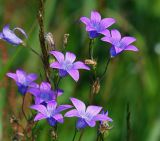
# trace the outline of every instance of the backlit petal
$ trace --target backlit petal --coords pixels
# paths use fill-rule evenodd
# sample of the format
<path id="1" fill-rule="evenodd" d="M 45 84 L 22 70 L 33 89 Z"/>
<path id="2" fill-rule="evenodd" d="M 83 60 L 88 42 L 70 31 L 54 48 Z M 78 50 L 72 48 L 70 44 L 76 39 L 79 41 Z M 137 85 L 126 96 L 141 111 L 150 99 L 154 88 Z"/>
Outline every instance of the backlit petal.
<path id="1" fill-rule="evenodd" d="M 67 71 L 72 78 L 77 82 L 79 79 L 79 71 L 77 70 L 72 69 Z"/>
<path id="2" fill-rule="evenodd" d="M 58 51 L 51 51 L 50 54 L 51 54 L 56 58 L 58 62 L 63 62 L 64 61 L 64 57 L 63 53 L 62 53 Z"/>

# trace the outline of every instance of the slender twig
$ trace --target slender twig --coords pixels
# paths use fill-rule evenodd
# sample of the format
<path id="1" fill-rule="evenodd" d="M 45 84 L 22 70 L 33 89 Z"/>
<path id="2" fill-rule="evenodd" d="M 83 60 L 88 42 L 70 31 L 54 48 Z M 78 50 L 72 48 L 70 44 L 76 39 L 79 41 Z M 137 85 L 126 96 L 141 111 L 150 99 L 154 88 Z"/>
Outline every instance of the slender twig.
<path id="1" fill-rule="evenodd" d="M 99 80 L 101 81 L 105 75 L 107 71 L 109 63 L 111 59 L 110 55 L 107 60 L 106 65 L 104 71 L 100 77 L 99 76 L 100 79 Z"/>
<path id="2" fill-rule="evenodd" d="M 22 112 L 26 120 L 27 122 L 28 120 L 24 110 L 25 99 L 25 95 L 23 96 L 22 107 Z"/>
<path id="3" fill-rule="evenodd" d="M 79 140 L 77 141 L 81 141 L 82 138 L 84 133 L 84 129 L 83 129 L 80 134 Z"/>
<path id="4" fill-rule="evenodd" d="M 74 141 L 77 133 L 79 131 L 75 128 L 74 136 L 73 137 L 72 141 Z"/>
<path id="5" fill-rule="evenodd" d="M 127 103 L 127 114 L 126 118 L 127 126 L 127 141 L 130 141 L 130 114 L 131 116 L 130 112 L 129 103 Z"/>

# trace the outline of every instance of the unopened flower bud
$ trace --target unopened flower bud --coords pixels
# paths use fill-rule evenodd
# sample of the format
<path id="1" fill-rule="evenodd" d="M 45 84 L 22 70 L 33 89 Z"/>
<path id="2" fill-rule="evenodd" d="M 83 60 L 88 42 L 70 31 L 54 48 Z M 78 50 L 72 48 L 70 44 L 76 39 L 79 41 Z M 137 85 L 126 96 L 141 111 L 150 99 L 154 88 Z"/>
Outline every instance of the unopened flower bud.
<path id="1" fill-rule="evenodd" d="M 96 81 L 95 80 L 92 86 L 92 90 L 93 94 L 98 94 L 100 89 L 100 85 L 99 78 L 97 78 Z"/>
<path id="2" fill-rule="evenodd" d="M 95 60 L 87 59 L 85 60 L 85 64 L 89 65 L 93 65 L 94 67 L 98 64 L 97 63 Z"/>
<path id="3" fill-rule="evenodd" d="M 103 134 L 107 132 L 109 130 L 113 128 L 109 126 L 109 122 L 108 121 L 104 121 L 100 124 L 99 129 L 100 133 Z"/>
<path id="4" fill-rule="evenodd" d="M 46 42 L 47 46 L 48 53 L 49 52 L 53 50 L 55 50 L 55 44 L 52 33 L 50 33 L 50 32 L 46 34 L 45 37 Z"/>
<path id="5" fill-rule="evenodd" d="M 69 34 L 64 34 L 63 40 L 63 44 L 64 48 L 66 48 L 68 41 Z"/>

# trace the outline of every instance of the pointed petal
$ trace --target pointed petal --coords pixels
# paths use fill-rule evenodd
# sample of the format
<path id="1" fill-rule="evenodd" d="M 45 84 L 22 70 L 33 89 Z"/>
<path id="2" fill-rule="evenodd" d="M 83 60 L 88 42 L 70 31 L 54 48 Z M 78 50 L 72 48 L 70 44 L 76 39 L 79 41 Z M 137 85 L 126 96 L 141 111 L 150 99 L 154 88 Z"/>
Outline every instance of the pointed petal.
<path id="1" fill-rule="evenodd" d="M 39 85 L 37 83 L 33 82 L 32 81 L 29 85 L 29 87 L 35 88 L 39 88 Z"/>
<path id="2" fill-rule="evenodd" d="M 61 105 L 56 108 L 56 112 L 59 113 L 62 111 L 66 110 L 73 107 L 74 106 L 68 105 Z"/>
<path id="3" fill-rule="evenodd" d="M 57 114 L 53 116 L 54 119 L 59 122 L 62 123 L 64 122 L 62 114 Z"/>
<path id="4" fill-rule="evenodd" d="M 92 11 L 91 14 L 91 20 L 93 21 L 100 22 L 101 20 L 101 15 L 96 11 Z"/>
<path id="5" fill-rule="evenodd" d="M 70 52 L 66 52 L 65 59 L 66 60 L 67 60 L 71 63 L 73 63 L 74 62 L 76 58 L 75 54 Z"/>
<path id="6" fill-rule="evenodd" d="M 107 116 L 102 114 L 100 114 L 96 115 L 93 119 L 96 121 L 112 121 L 112 119 L 111 118 Z"/>
<path id="7" fill-rule="evenodd" d="M 55 101 L 50 101 L 52 102 L 48 102 L 47 105 L 47 109 L 50 114 L 55 110 L 57 106 L 57 102 Z"/>
<path id="8" fill-rule="evenodd" d="M 104 34 L 102 35 L 105 35 L 105 37 L 111 37 L 110 31 L 107 29 L 104 30 L 98 33 Z"/>
<path id="9" fill-rule="evenodd" d="M 60 69 L 61 68 L 61 64 L 60 66 L 59 62 L 54 62 L 50 64 L 50 67 L 53 68 Z"/>
<path id="10" fill-rule="evenodd" d="M 116 22 L 117 21 L 113 18 L 105 18 L 101 20 L 100 24 L 104 26 L 106 28 L 107 28 Z"/>
<path id="11" fill-rule="evenodd" d="M 89 25 L 86 26 L 86 31 L 89 31 L 87 32 L 91 31 L 95 31 L 95 28 L 94 28 Z"/>
<path id="12" fill-rule="evenodd" d="M 120 41 L 121 37 L 121 35 L 119 31 L 115 29 L 111 30 L 112 39 L 113 38 L 117 40 Z"/>
<path id="13" fill-rule="evenodd" d="M 82 117 L 78 114 L 80 113 L 75 109 L 69 111 L 63 116 L 68 117 Z"/>
<path id="14" fill-rule="evenodd" d="M 29 88 L 27 92 L 28 92 L 37 97 L 40 93 L 40 90 L 37 88 Z"/>
<path id="15" fill-rule="evenodd" d="M 75 98 L 70 98 L 71 101 L 79 113 L 85 113 L 86 108 L 85 104 L 81 101 Z"/>
<path id="16" fill-rule="evenodd" d="M 43 91 L 50 91 L 51 90 L 51 86 L 50 83 L 46 82 L 42 82 L 40 86 L 40 90 Z"/>
<path id="17" fill-rule="evenodd" d="M 110 37 L 104 36 L 106 37 L 101 38 L 101 40 L 109 43 L 112 44 L 112 39 Z"/>
<path id="18" fill-rule="evenodd" d="M 33 105 L 31 106 L 30 107 L 30 108 L 36 110 L 42 114 L 46 116 L 48 115 L 47 112 L 48 114 L 46 107 L 42 105 Z"/>
<path id="19" fill-rule="evenodd" d="M 27 76 L 27 81 L 31 82 L 37 79 L 37 75 L 32 73 L 28 75 Z"/>
<path id="20" fill-rule="evenodd" d="M 18 27 L 17 27 L 13 29 L 13 31 L 17 30 L 21 32 L 26 38 L 28 38 L 27 35 L 24 30 Z"/>
<path id="21" fill-rule="evenodd" d="M 82 22 L 86 25 L 89 25 L 90 21 L 90 19 L 86 17 L 81 17 L 80 20 Z"/>
<path id="22" fill-rule="evenodd" d="M 132 37 L 123 37 L 120 43 L 122 43 L 126 45 L 127 46 L 136 41 L 136 38 Z"/>
<path id="23" fill-rule="evenodd" d="M 67 71 L 72 78 L 77 82 L 79 79 L 79 71 L 77 70 L 72 70 L 74 69 L 70 70 Z"/>
<path id="24" fill-rule="evenodd" d="M 96 106 L 88 106 L 86 111 L 86 115 L 87 113 L 90 114 L 93 118 L 95 116 L 101 111 L 102 107 Z"/>
<path id="25" fill-rule="evenodd" d="M 81 69 L 90 70 L 90 68 L 82 62 L 80 61 L 78 61 L 74 63 L 74 69 Z"/>
<path id="26" fill-rule="evenodd" d="M 138 48 L 133 45 L 128 45 L 130 46 L 127 46 L 124 50 L 134 51 L 138 51 Z"/>
<path id="27" fill-rule="evenodd" d="M 85 120 L 86 122 L 90 127 L 94 127 L 96 124 L 97 123 L 93 120 L 91 120 L 89 121 Z"/>
<path id="28" fill-rule="evenodd" d="M 18 82 L 22 83 L 26 83 L 26 79 L 27 75 L 26 72 L 25 72 L 22 70 L 17 70 L 16 72 L 18 80 Z"/>
<path id="29" fill-rule="evenodd" d="M 11 78 L 15 80 L 16 81 L 18 81 L 17 75 L 14 73 L 7 73 L 6 75 Z"/>
<path id="30" fill-rule="evenodd" d="M 64 61 L 64 57 L 63 53 L 62 53 L 58 51 L 51 51 L 50 54 L 51 54 L 56 58 L 58 62 L 63 62 Z"/>
<path id="31" fill-rule="evenodd" d="M 35 116 L 34 121 L 36 121 L 41 120 L 46 118 L 48 117 L 40 113 L 39 113 Z"/>

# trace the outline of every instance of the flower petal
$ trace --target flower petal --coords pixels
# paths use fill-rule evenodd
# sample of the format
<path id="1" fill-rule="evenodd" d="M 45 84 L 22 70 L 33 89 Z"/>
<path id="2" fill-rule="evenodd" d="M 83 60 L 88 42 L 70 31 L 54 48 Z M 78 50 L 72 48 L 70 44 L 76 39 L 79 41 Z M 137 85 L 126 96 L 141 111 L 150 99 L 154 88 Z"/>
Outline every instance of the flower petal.
<path id="1" fill-rule="evenodd" d="M 70 76 L 77 82 L 79 79 L 79 71 L 78 70 L 74 70 L 72 69 L 67 71 Z"/>
<path id="2" fill-rule="evenodd" d="M 70 52 L 66 52 L 65 59 L 66 60 L 67 60 L 71 63 L 73 63 L 74 62 L 76 58 L 75 54 Z"/>
<path id="3" fill-rule="evenodd" d="M 27 76 L 27 81 L 31 82 L 37 79 L 37 75 L 33 73 L 32 73 L 28 75 Z"/>
<path id="4" fill-rule="evenodd" d="M 66 110 L 73 107 L 74 106 L 68 105 L 61 105 L 56 108 L 56 112 L 59 113 L 62 111 Z"/>
<path id="5" fill-rule="evenodd" d="M 105 35 L 105 37 L 111 37 L 110 32 L 108 29 L 106 29 L 98 33 L 102 33 L 100 34 Z"/>
<path id="6" fill-rule="evenodd" d="M 100 22 L 101 20 L 101 15 L 96 11 L 92 11 L 91 14 L 91 20 L 93 21 Z"/>
<path id="7" fill-rule="evenodd" d="M 96 106 L 88 106 L 86 110 L 86 114 L 88 114 L 92 116 L 93 118 L 95 116 L 101 111 L 102 107 Z"/>
<path id="8" fill-rule="evenodd" d="M 127 46 L 124 50 L 134 51 L 138 51 L 138 48 L 133 45 L 128 45 L 130 46 Z"/>
<path id="9" fill-rule="evenodd" d="M 79 113 L 85 113 L 86 108 L 85 104 L 81 101 L 75 98 L 70 98 L 71 101 Z"/>
<path id="10" fill-rule="evenodd" d="M 17 75 L 14 73 L 7 73 L 7 76 L 15 80 L 16 81 L 18 81 Z"/>
<path id="11" fill-rule="evenodd" d="M 136 38 L 132 37 L 123 37 L 121 41 L 119 42 L 125 44 L 127 46 L 136 41 Z"/>
<path id="12" fill-rule="evenodd" d="M 30 108 L 36 110 L 42 114 L 46 116 L 48 115 L 48 113 L 46 107 L 42 105 L 34 105 L 30 106 Z"/>
<path id="13" fill-rule="evenodd" d="M 0 39 L 3 39 L 3 35 L 0 31 Z"/>
<path id="14" fill-rule="evenodd" d="M 26 38 L 28 38 L 27 35 L 23 29 L 21 28 L 16 27 L 16 28 L 13 29 L 13 31 L 17 30 L 21 32 Z"/>
<path id="15" fill-rule="evenodd" d="M 75 109 L 73 109 L 69 111 L 63 116 L 68 117 L 82 117 L 78 114 L 80 113 Z"/>
<path id="16" fill-rule="evenodd" d="M 112 119 L 111 118 L 107 116 L 102 114 L 100 114 L 96 115 L 93 119 L 93 120 L 98 121 L 112 121 Z"/>
<path id="17" fill-rule="evenodd" d="M 81 17 L 80 20 L 82 22 L 86 25 L 88 25 L 90 23 L 90 19 L 86 17 Z"/>
<path id="18" fill-rule="evenodd" d="M 113 18 L 105 18 L 101 20 L 100 24 L 104 26 L 106 28 L 107 28 L 116 22 L 117 21 Z"/>
<path id="19" fill-rule="evenodd" d="M 50 83 L 46 82 L 42 82 L 40 86 L 40 90 L 43 91 L 50 91 L 51 90 L 51 86 Z"/>
<path id="20" fill-rule="evenodd" d="M 89 121 L 85 120 L 86 122 L 90 127 L 94 127 L 96 124 L 97 123 L 93 120 L 91 120 Z"/>
<path id="21" fill-rule="evenodd" d="M 53 114 L 51 113 L 56 109 L 57 105 L 57 102 L 55 101 L 50 101 L 52 102 L 48 102 L 47 105 L 47 109 L 49 113 L 49 114 Z"/>
<path id="22" fill-rule="evenodd" d="M 27 92 L 31 93 L 32 94 L 37 97 L 40 93 L 40 90 L 37 88 L 29 88 Z"/>
<path id="23" fill-rule="evenodd" d="M 110 37 L 104 36 L 106 37 L 101 38 L 101 40 L 109 43 L 112 44 L 112 39 Z"/>
<path id="24" fill-rule="evenodd" d="M 91 31 L 95 31 L 95 28 L 94 28 L 89 25 L 86 26 L 86 31 L 89 31 L 87 32 Z"/>
<path id="25" fill-rule="evenodd" d="M 25 72 L 22 70 L 17 70 L 16 72 L 18 80 L 18 82 L 22 83 L 26 83 L 26 79 L 27 75 L 26 72 Z"/>
<path id="26" fill-rule="evenodd" d="M 60 69 L 61 68 L 61 64 L 60 66 L 59 62 L 54 62 L 50 64 L 50 67 L 53 68 Z"/>
<path id="27" fill-rule="evenodd" d="M 121 35 L 119 31 L 115 29 L 113 29 L 112 31 L 111 29 L 111 34 L 112 38 L 117 40 L 120 41 L 121 37 Z"/>
<path id="28" fill-rule="evenodd" d="M 40 113 L 39 113 L 35 116 L 34 121 L 36 121 L 41 120 L 46 118 L 48 117 Z"/>
<path id="29" fill-rule="evenodd" d="M 78 61 L 74 63 L 74 69 L 81 69 L 90 70 L 90 68 L 82 62 L 80 61 Z"/>
<path id="30" fill-rule="evenodd" d="M 57 121 L 61 123 L 63 123 L 64 119 L 63 121 L 63 117 L 62 114 L 57 114 L 52 117 Z"/>
<path id="31" fill-rule="evenodd" d="M 51 54 L 56 58 L 58 62 L 63 62 L 64 61 L 64 57 L 63 53 L 62 53 L 58 51 L 51 51 L 50 54 Z"/>

